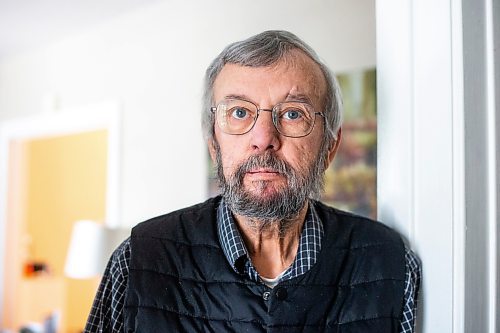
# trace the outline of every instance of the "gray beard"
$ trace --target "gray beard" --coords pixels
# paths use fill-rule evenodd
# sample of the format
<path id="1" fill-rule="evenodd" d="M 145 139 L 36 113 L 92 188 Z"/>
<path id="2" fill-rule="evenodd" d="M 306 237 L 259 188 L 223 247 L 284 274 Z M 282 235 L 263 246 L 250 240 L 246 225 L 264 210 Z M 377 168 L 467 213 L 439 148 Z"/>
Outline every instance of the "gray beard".
<path id="1" fill-rule="evenodd" d="M 322 148 L 316 159 L 302 170 L 295 170 L 290 164 L 278 158 L 272 151 L 268 151 L 263 154 L 252 155 L 244 162 L 226 179 L 223 170 L 221 153 L 218 143 L 214 142 L 214 146 L 216 153 L 216 165 L 218 184 L 225 202 L 233 213 L 248 218 L 251 227 L 260 230 L 270 229 L 278 227 L 281 232 L 285 232 L 293 225 L 292 221 L 297 217 L 309 197 L 317 200 L 322 192 L 324 184 L 325 154 Z M 287 184 L 283 188 L 275 190 L 272 194 L 263 196 L 255 195 L 244 188 L 243 181 L 246 172 L 256 168 L 270 168 L 286 177 Z M 257 190 L 264 191 L 267 186 L 273 186 L 264 180 L 253 183 Z"/>

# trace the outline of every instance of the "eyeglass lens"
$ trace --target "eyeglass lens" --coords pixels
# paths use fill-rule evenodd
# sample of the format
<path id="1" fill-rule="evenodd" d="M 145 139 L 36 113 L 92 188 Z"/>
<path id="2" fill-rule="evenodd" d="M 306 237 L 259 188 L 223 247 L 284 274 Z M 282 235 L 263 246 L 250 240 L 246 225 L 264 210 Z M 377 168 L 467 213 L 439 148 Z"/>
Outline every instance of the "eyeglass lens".
<path id="1" fill-rule="evenodd" d="M 285 102 L 277 104 L 272 111 L 273 122 L 278 132 L 285 136 L 296 137 L 304 136 L 310 133 L 314 125 L 315 115 L 314 111 L 309 104 L 300 102 Z M 247 101 L 234 99 L 227 99 L 218 104 L 217 109 L 217 118 L 220 129 L 229 134 L 243 134 L 251 130 L 255 123 L 260 112 L 255 104 Z"/>

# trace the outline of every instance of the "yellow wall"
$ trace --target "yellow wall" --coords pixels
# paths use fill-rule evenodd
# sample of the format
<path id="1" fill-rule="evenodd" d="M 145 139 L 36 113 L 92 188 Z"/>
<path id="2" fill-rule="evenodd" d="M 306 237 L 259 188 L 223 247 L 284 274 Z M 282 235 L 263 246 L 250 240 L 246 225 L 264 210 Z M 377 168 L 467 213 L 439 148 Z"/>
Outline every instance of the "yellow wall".
<path id="1" fill-rule="evenodd" d="M 29 234 L 36 235 L 31 248 L 32 259 L 40 259 L 49 262 L 55 274 L 62 275 L 73 222 L 80 219 L 88 219 L 102 221 L 105 216 L 106 164 L 107 148 L 106 144 L 107 136 L 106 131 L 96 131 L 73 135 L 32 141 L 28 143 L 29 157 L 28 177 L 29 183 L 27 221 L 27 230 Z"/>
<path id="2" fill-rule="evenodd" d="M 28 141 L 18 147 L 25 149 L 27 198 L 24 223 L 20 231 L 24 237 L 31 240 L 21 245 L 22 263 L 32 260 L 47 263 L 50 270 L 50 278 L 61 281 L 63 291 L 63 322 L 65 326 L 61 332 L 67 333 L 80 332 L 83 328 L 99 280 L 75 280 L 63 277 L 63 271 L 73 223 L 77 220 L 88 219 L 103 222 L 105 217 L 107 156 L 107 131 L 100 130 L 91 132 Z M 29 279 L 30 289 L 39 277 L 24 278 L 26 286 Z M 17 306 L 22 306 L 22 299 Z"/>

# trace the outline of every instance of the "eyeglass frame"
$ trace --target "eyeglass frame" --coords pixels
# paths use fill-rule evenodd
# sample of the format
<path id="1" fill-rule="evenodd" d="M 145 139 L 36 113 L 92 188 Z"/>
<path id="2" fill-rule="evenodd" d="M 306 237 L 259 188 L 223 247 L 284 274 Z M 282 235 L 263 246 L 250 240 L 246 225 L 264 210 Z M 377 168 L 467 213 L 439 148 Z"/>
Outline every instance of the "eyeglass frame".
<path id="1" fill-rule="evenodd" d="M 257 121 L 261 111 L 271 112 L 272 118 L 272 122 L 277 132 L 281 135 L 286 137 L 297 138 L 301 138 L 309 135 L 313 131 L 315 124 L 316 116 L 319 115 L 326 120 L 325 113 L 321 112 L 314 111 L 314 107 L 310 104 L 306 102 L 293 100 L 289 101 L 280 102 L 274 105 L 272 109 L 267 109 L 261 108 L 255 103 L 251 101 L 245 99 L 237 98 L 226 98 L 215 106 L 210 107 L 210 111 L 213 113 L 215 118 L 217 117 L 217 110 L 219 106 L 224 101 L 243 101 L 251 104 L 255 106 L 256 110 L 256 115 L 251 126 L 247 130 L 242 133 L 228 133 L 221 129 L 225 133 L 229 135 L 242 135 L 246 134 L 252 130 L 255 125 Z M 313 121 L 309 131 L 302 135 L 298 136 L 294 136 L 283 134 L 279 129 L 277 123 L 276 111 L 275 111 L 277 107 L 286 103 L 297 103 L 306 104 L 310 106 L 313 111 Z M 218 120 L 214 119 L 214 123 Z"/>

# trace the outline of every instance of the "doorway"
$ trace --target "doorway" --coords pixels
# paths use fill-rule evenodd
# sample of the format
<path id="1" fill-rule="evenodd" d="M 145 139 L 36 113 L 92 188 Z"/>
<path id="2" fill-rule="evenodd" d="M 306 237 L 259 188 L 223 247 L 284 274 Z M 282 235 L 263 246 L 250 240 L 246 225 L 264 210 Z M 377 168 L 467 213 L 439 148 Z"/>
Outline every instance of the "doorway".
<path id="1" fill-rule="evenodd" d="M 61 116 L 42 117 L 23 121 L 2 126 L 2 155 L 7 157 L 2 169 L 2 192 L 5 205 L 0 226 L 5 237 L 0 241 L 1 267 L 3 282 L 1 287 L 1 328 L 15 330 L 28 325 L 41 325 L 52 317 L 58 324 L 58 332 L 71 333 L 82 332 L 100 277 L 83 280 L 70 279 L 64 275 L 64 266 L 72 228 L 75 220 L 90 219 L 99 223 L 112 224 L 117 222 L 110 220 L 110 216 L 116 216 L 116 211 L 117 189 L 110 187 L 116 184 L 118 112 L 109 106 L 103 114 L 92 108 L 86 112 L 68 112 Z"/>

